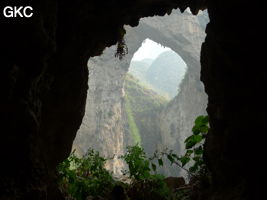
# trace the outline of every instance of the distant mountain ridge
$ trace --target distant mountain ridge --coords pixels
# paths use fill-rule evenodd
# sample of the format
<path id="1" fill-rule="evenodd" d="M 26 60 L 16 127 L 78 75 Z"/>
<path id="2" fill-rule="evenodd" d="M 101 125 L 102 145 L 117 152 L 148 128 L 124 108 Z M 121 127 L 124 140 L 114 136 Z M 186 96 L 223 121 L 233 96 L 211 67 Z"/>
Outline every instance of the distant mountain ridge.
<path id="1" fill-rule="evenodd" d="M 124 85 L 125 95 L 125 110 L 127 113 L 128 118 L 127 122 L 129 129 L 129 135 L 131 135 L 130 139 L 128 143 L 133 145 L 140 142 L 140 144 L 144 147 L 146 152 L 152 154 L 156 149 L 155 143 L 156 144 L 161 140 L 160 133 L 156 130 L 160 130 L 157 126 L 159 121 L 158 117 L 161 111 L 168 104 L 168 100 L 161 96 L 150 88 L 148 88 L 144 85 L 137 79 L 131 75 L 127 74 L 125 80 Z"/>
<path id="2" fill-rule="evenodd" d="M 146 73 L 153 61 L 153 59 L 145 58 L 147 59 L 139 60 L 141 61 L 133 60 L 132 60 L 130 64 L 129 73 L 142 82 L 145 82 L 145 75 Z"/>
<path id="3" fill-rule="evenodd" d="M 155 132 L 149 131 L 146 137 L 142 137 L 142 146 L 146 149 L 146 153 L 150 153 L 155 148 L 161 150 L 167 147 L 171 149 L 177 150 L 177 153 L 183 153 L 184 145 L 184 139 L 193 133 L 191 131 L 196 116 L 205 114 L 207 101 L 207 97 L 204 92 L 204 87 L 200 80 L 200 68 L 199 55 L 201 43 L 204 41 L 205 31 L 199 21 L 198 16 L 194 16 L 190 14 L 182 13 L 178 10 L 173 10 L 170 16 L 157 16 L 140 19 L 139 26 L 133 28 L 125 25 L 126 32 L 125 39 L 128 49 L 128 54 L 121 60 L 114 56 L 117 48 L 116 45 L 106 49 L 100 57 L 93 57 L 88 61 L 89 73 L 89 83 L 85 116 L 75 139 L 73 147 L 80 150 L 81 153 L 85 153 L 88 148 L 93 148 L 107 157 L 111 157 L 114 155 L 121 155 L 125 153 L 128 142 L 129 133 L 128 128 L 125 124 L 128 116 L 125 113 L 125 79 L 130 64 L 135 52 L 139 49 L 143 41 L 147 38 L 170 48 L 181 56 L 188 66 L 187 72 L 180 86 L 180 93 L 170 101 L 161 111 L 158 115 L 157 126 L 152 128 Z M 107 161 L 107 167 L 115 174 L 120 175 L 125 166 L 123 162 L 115 156 L 114 161 Z M 172 168 L 164 168 L 164 175 L 169 176 L 183 176 L 186 174 L 175 166 Z M 152 126 L 152 120 L 148 122 L 149 117 L 144 119 Z M 143 76 L 145 73 L 138 73 Z"/>
<path id="4" fill-rule="evenodd" d="M 179 55 L 172 51 L 165 51 L 158 56 L 155 60 L 150 59 L 146 59 L 139 61 L 132 61 L 130 66 L 129 73 L 131 74 L 142 82 L 151 86 L 158 94 L 166 96 L 172 98 L 178 94 L 179 90 L 179 86 L 183 78 L 186 71 L 186 65 Z"/>

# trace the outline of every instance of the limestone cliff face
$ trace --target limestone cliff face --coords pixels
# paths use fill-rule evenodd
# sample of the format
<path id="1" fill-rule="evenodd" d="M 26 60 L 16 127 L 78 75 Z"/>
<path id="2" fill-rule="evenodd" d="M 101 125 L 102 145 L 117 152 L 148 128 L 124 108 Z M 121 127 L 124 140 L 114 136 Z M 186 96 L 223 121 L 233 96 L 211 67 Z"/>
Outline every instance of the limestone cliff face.
<path id="1" fill-rule="evenodd" d="M 205 21 L 206 13 L 196 17 L 187 12 L 181 14 L 178 10 L 174 10 L 171 15 L 167 15 L 163 17 L 152 17 L 141 19 L 138 27 L 133 28 L 126 26 L 126 34 L 125 39 L 128 49 L 128 54 L 121 60 L 114 57 L 116 47 L 114 46 L 105 50 L 102 56 L 91 58 L 88 63 L 89 71 L 89 87 L 87 100 L 86 113 L 73 146 L 83 154 L 89 146 L 98 150 L 107 156 L 123 153 L 125 145 L 127 145 L 128 137 L 127 123 L 124 117 L 123 102 L 123 83 L 133 55 L 138 49 L 147 37 L 163 45 L 169 47 L 181 56 L 188 66 L 188 70 L 182 83 L 180 94 L 170 102 L 166 109 L 159 114 L 159 127 L 161 140 L 155 139 L 143 135 L 146 144 L 152 143 L 155 148 L 148 151 L 152 151 L 165 146 L 171 149 L 182 149 L 181 144 L 184 138 L 190 134 L 193 122 L 197 115 L 204 114 L 207 102 L 207 98 L 205 94 L 203 85 L 200 81 L 200 64 L 199 60 L 200 48 L 201 43 L 204 39 L 204 30 L 199 20 L 199 18 Z M 122 165 L 116 158 L 115 164 L 109 163 L 109 168 L 115 172 L 119 172 Z"/>
<path id="2" fill-rule="evenodd" d="M 184 0 L 175 1 L 171 0 L 141 1 L 124 0 L 104 1 L 83 0 L 73 1 L 56 1 L 52 0 L 40 1 L 29 0 L 26 4 L 34 6 L 34 16 L 26 20 L 17 18 L 12 19 L 1 16 L 0 24 L 1 28 L 1 77 L 0 81 L 1 97 L 0 103 L 1 109 L 1 141 L 2 163 L 0 173 L 1 199 L 7 200 L 14 199 L 34 199 L 38 200 L 49 199 L 61 199 L 55 183 L 54 175 L 57 165 L 69 155 L 74 137 L 84 114 L 87 86 L 87 71 L 86 64 L 89 57 L 101 54 L 104 48 L 114 44 L 121 38 L 123 24 L 137 25 L 140 17 L 168 14 L 172 9 L 179 7 L 182 11 L 188 7 L 196 14 L 199 9 L 208 8 L 209 14 L 211 20 L 206 30 L 207 37 L 201 51 L 202 79 L 209 97 L 208 111 L 210 118 L 211 129 L 207 139 L 205 154 L 205 159 L 212 174 L 213 181 L 212 188 L 201 199 L 237 199 L 248 200 L 260 199 L 265 195 L 265 165 L 248 165 L 248 155 L 253 155 L 253 160 L 262 160 L 265 155 L 265 140 L 263 140 L 266 123 L 266 98 L 261 91 L 266 91 L 266 68 L 264 64 L 265 51 L 258 51 L 266 43 L 265 38 L 259 36 L 266 35 L 266 31 L 262 28 L 262 20 L 265 16 L 266 5 L 258 1 Z M 3 0 L 0 4 L 2 9 L 10 3 Z M 15 0 L 13 5 L 20 5 L 21 1 Z M 248 172 L 261 172 L 260 176 Z M 179 20 L 172 26 L 179 27 Z M 244 84 L 249 80 L 251 84 Z"/>
<path id="3" fill-rule="evenodd" d="M 178 94 L 159 115 L 159 125 L 161 136 L 161 148 L 166 148 L 175 150 L 180 155 L 184 153 L 185 146 L 184 142 L 187 137 L 192 134 L 191 130 L 193 126 L 195 120 L 197 116 L 202 115 L 206 115 L 207 97 L 205 93 L 203 93 L 203 85 L 198 85 L 200 82 L 192 78 L 194 77 L 188 78 L 189 74 L 187 74 L 181 86 L 181 90 Z M 164 174 L 169 176 L 174 175 L 181 176 L 185 176 L 186 172 L 182 170 L 177 170 L 177 167 L 167 166 L 169 167 L 164 168 Z"/>
<path id="4" fill-rule="evenodd" d="M 117 58 L 114 57 L 115 47 L 106 50 L 101 57 L 95 57 L 89 60 L 88 64 L 89 72 L 89 83 L 88 81 L 89 88 L 87 97 L 86 112 L 81 125 L 74 142 L 73 147 L 80 154 L 84 154 L 88 148 L 93 148 L 108 157 L 112 157 L 114 155 L 122 155 L 123 151 L 124 138 L 123 135 L 123 125 L 122 112 L 123 87 L 124 77 L 127 71 L 127 67 L 123 67 L 130 65 L 126 59 L 121 61 Z M 116 174 L 120 173 L 122 165 L 121 161 L 115 158 L 107 163 L 107 167 Z"/>
<path id="5" fill-rule="evenodd" d="M 180 33 L 185 43 L 191 44 L 184 47 L 188 52 L 183 54 L 185 55 L 181 57 L 187 62 L 188 70 L 180 86 L 180 91 L 177 95 L 160 114 L 159 119 L 159 126 L 161 134 L 162 144 L 162 148 L 167 147 L 174 150 L 179 154 L 183 154 L 185 148 L 184 141 L 188 136 L 192 134 L 191 130 L 194 124 L 196 117 L 200 115 L 206 115 L 207 100 L 207 96 L 204 90 L 204 86 L 200 79 L 200 67 L 199 54 L 202 42 L 204 41 L 204 25 L 208 19 L 207 15 L 202 13 L 201 15 L 192 19 L 188 18 L 182 26 L 185 33 Z M 178 171 L 173 167 L 169 167 L 163 170 L 166 175 L 185 175 L 185 170 Z"/>

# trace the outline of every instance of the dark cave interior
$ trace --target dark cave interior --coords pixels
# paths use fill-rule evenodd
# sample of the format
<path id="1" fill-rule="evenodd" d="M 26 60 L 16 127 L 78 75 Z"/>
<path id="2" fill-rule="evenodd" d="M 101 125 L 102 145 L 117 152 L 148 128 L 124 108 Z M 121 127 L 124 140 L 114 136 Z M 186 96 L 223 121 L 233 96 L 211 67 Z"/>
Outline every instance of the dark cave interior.
<path id="1" fill-rule="evenodd" d="M 207 110 L 210 117 L 210 124 L 211 128 L 205 146 L 205 160 L 212 174 L 213 184 L 210 188 L 206 188 L 208 195 L 208 199 L 259 199 L 265 192 L 263 188 L 266 181 L 266 171 L 262 162 L 265 156 L 264 139 L 264 130 L 267 123 L 266 112 L 265 80 L 267 75 L 264 64 L 265 52 L 259 49 L 266 44 L 264 36 L 266 32 L 262 23 L 266 9 L 266 4 L 259 1 L 201 0 L 131 0 L 116 0 L 104 1 L 86 0 L 70 1 L 54 0 L 41 1 L 25 0 L 22 4 L 34 6 L 34 14 L 32 18 L 0 18 L 1 36 L 1 74 L 0 85 L 1 97 L 0 101 L 1 115 L 1 144 L 0 149 L 2 153 L 0 172 L 0 200 L 23 199 L 62 199 L 57 188 L 55 180 L 55 171 L 57 164 L 67 157 L 71 151 L 72 143 L 84 115 L 88 77 L 87 61 L 89 57 L 101 54 L 104 48 L 114 44 L 123 37 L 124 33 L 123 25 L 137 26 L 139 18 L 170 13 L 172 9 L 178 8 L 183 12 L 188 6 L 195 15 L 201 9 L 208 9 L 210 21 L 206 29 L 207 36 L 201 51 L 201 79 L 204 83 L 206 92 L 209 97 Z M 1 1 L 1 7 L 8 5 L 9 1 Z M 249 84 L 245 83 L 250 80 Z"/>

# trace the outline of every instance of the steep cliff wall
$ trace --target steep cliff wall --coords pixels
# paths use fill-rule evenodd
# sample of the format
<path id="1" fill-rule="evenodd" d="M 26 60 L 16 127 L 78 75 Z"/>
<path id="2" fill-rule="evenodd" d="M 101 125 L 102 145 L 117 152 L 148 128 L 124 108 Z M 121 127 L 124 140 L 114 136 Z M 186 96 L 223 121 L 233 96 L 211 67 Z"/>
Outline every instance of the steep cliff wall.
<path id="1" fill-rule="evenodd" d="M 207 162 L 213 176 L 213 186 L 207 196 L 199 199 L 224 199 L 248 200 L 260 199 L 265 196 L 266 169 L 264 164 L 248 164 L 250 157 L 257 161 L 262 160 L 265 156 L 265 147 L 264 132 L 266 124 L 266 98 L 263 93 L 266 89 L 266 68 L 264 63 L 265 51 L 259 51 L 266 43 L 266 31 L 261 27 L 266 12 L 266 5 L 263 1 L 225 0 L 160 0 L 150 1 L 128 0 L 96 1 L 92 0 L 62 1 L 47 0 L 43 1 L 28 0 L 23 2 L 34 7 L 35 14 L 29 19 L 4 19 L 2 15 L 0 23 L 1 27 L 1 77 L 0 81 L 1 97 L 0 101 L 1 111 L 1 141 L 2 163 L 0 173 L 1 199 L 7 200 L 14 199 L 60 199 L 55 183 L 54 174 L 57 164 L 68 156 L 77 130 L 81 123 L 84 111 L 87 87 L 87 71 L 86 64 L 89 57 L 101 54 L 104 48 L 113 44 L 121 37 L 124 24 L 137 25 L 140 18 L 155 15 L 163 15 L 178 7 L 183 10 L 189 6 L 194 14 L 201 8 L 208 8 L 211 21 L 207 29 L 207 38 L 201 52 L 202 78 L 209 97 L 208 111 L 210 116 L 211 131 L 207 141 L 205 153 Z M 0 4 L 2 8 L 11 2 L 3 0 Z M 21 5 L 22 1 L 14 0 L 12 5 Z M 251 71 L 252 67 L 256 69 L 253 77 Z M 173 26 L 179 27 L 177 21 Z M 249 78 L 250 85 L 245 84 Z"/>
<path id="2" fill-rule="evenodd" d="M 87 151 L 88 148 L 93 148 L 108 157 L 112 157 L 114 155 L 122 155 L 123 151 L 124 140 L 123 115 L 122 111 L 123 105 L 123 87 L 124 79 L 129 63 L 126 59 L 121 61 L 117 58 L 114 57 L 115 47 L 105 50 L 101 57 L 95 57 L 89 60 L 88 64 L 89 72 L 89 83 L 88 81 L 89 88 L 87 97 L 86 110 L 83 120 L 73 145 L 73 148 L 78 150 L 78 153 L 83 154 Z M 115 158 L 113 162 L 109 161 L 107 167 L 118 175 L 123 164 Z"/>
<path id="3" fill-rule="evenodd" d="M 188 67 L 187 72 L 180 86 L 180 92 L 168 105 L 161 113 L 159 119 L 159 124 L 162 140 L 162 149 L 167 147 L 174 150 L 180 154 L 184 153 L 185 146 L 184 143 L 185 138 L 192 134 L 191 130 L 197 116 L 206 114 L 207 101 L 208 101 L 206 93 L 204 91 L 204 86 L 200 79 L 200 61 L 199 54 L 201 47 L 205 35 L 203 27 L 206 22 L 207 25 L 208 19 L 207 15 L 203 13 L 194 19 L 199 21 L 184 19 L 186 21 L 182 26 L 181 31 L 186 31 L 183 35 L 184 42 L 190 44 L 184 48 L 189 52 L 183 52 L 182 57 L 185 61 Z M 182 170 L 178 171 L 173 167 L 168 167 L 163 170 L 166 175 L 173 175 L 173 174 L 185 176 L 185 171 Z M 199 23 L 200 20 L 203 23 Z"/>
<path id="4" fill-rule="evenodd" d="M 127 132 L 123 119 L 122 101 L 123 93 L 123 82 L 133 56 L 146 38 L 149 38 L 163 45 L 171 48 L 181 56 L 188 66 L 188 70 L 181 87 L 181 94 L 176 97 L 160 115 L 160 129 L 161 141 L 152 137 L 142 136 L 148 140 L 144 142 L 155 145 L 154 149 L 147 149 L 150 145 L 143 147 L 149 152 L 165 146 L 174 149 L 182 148 L 183 139 L 191 133 L 191 128 L 194 120 L 197 115 L 205 113 L 205 107 L 207 103 L 207 98 L 205 94 L 203 85 L 200 81 L 200 66 L 199 62 L 200 46 L 205 37 L 203 27 L 199 22 L 199 18 L 203 20 L 207 18 L 206 14 L 202 13 L 198 17 L 194 16 L 187 11 L 182 15 L 179 10 L 174 10 L 171 15 L 167 15 L 163 17 L 152 17 L 141 19 L 138 27 L 132 28 L 127 26 L 125 39 L 128 49 L 128 54 L 121 61 L 114 57 L 116 46 L 106 49 L 102 55 L 89 60 L 89 86 L 86 113 L 73 146 L 84 151 L 89 147 L 95 147 L 103 153 L 107 155 L 115 154 L 123 152 L 123 148 L 127 143 Z M 178 23 L 178 27 L 172 25 Z"/>

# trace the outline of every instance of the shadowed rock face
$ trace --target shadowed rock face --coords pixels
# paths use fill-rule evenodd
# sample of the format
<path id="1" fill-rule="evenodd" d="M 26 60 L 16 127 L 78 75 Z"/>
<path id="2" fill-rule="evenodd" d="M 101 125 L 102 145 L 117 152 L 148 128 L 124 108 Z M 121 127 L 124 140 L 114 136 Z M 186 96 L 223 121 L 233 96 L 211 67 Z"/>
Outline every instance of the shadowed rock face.
<path id="1" fill-rule="evenodd" d="M 104 2 L 79 0 L 74 2 L 70 1 L 34 1 L 29 0 L 22 2 L 26 5 L 31 5 L 34 9 L 34 14 L 32 18 L 24 19 L 9 19 L 1 17 L 0 23 L 1 29 L 1 73 L 1 98 L 0 102 L 1 108 L 1 150 L 4 154 L 2 160 L 5 165 L 1 165 L 0 184 L 1 190 L 6 199 L 13 197 L 19 199 L 59 199 L 54 178 L 55 169 L 58 163 L 67 157 L 71 149 L 72 142 L 81 123 L 84 112 L 87 93 L 88 70 L 86 66 L 89 57 L 100 54 L 105 47 L 116 43 L 123 34 L 123 24 L 137 25 L 140 17 L 156 14 L 163 14 L 179 4 L 172 2 L 158 1 L 152 6 L 150 1 L 139 2 L 135 1 L 110 1 Z M 1 11 L 4 6 L 9 5 L 10 1 L 1 1 Z M 21 5 L 21 2 L 13 1 L 14 5 Z"/>
<path id="2" fill-rule="evenodd" d="M 266 178 L 266 171 L 260 163 L 263 157 L 264 147 L 265 141 L 261 139 L 266 123 L 266 96 L 263 96 L 261 90 L 264 90 L 266 83 L 266 72 L 265 65 L 262 59 L 264 56 L 264 51 L 258 50 L 262 44 L 266 44 L 266 39 L 258 37 L 260 35 L 266 35 L 266 30 L 259 31 L 261 20 L 263 16 L 263 10 L 267 7 L 256 3 L 251 3 L 239 1 L 231 2 L 233 1 L 209 1 L 208 5 L 209 9 L 210 22 L 206 30 L 207 36 L 205 43 L 202 45 L 201 62 L 201 78 L 205 85 L 206 91 L 209 95 L 208 112 L 210 119 L 211 130 L 208 136 L 206 147 L 206 160 L 213 174 L 214 180 L 214 187 L 218 193 L 214 195 L 216 199 L 260 199 L 263 194 L 263 183 Z M 252 6 L 255 12 L 252 16 L 246 12 Z M 259 162 L 259 165 L 250 163 L 251 157 Z M 263 172 L 258 174 L 254 172 Z"/>
<path id="3" fill-rule="evenodd" d="M 183 59 L 187 62 L 188 70 L 181 86 L 181 92 L 169 104 L 166 108 L 156 114 L 151 123 L 156 120 L 155 127 L 148 131 L 144 132 L 140 132 L 143 146 L 146 152 L 151 154 L 158 149 L 162 149 L 167 147 L 176 151 L 181 154 L 184 148 L 184 141 L 187 136 L 191 135 L 191 131 L 195 118 L 206 113 L 207 98 L 204 90 L 203 83 L 200 82 L 200 63 L 199 59 L 201 42 L 204 41 L 205 32 L 198 19 L 205 21 L 207 17 L 207 13 L 202 13 L 198 16 L 194 16 L 187 11 L 183 15 L 179 10 L 174 10 L 170 15 L 150 17 L 141 19 L 137 28 L 126 27 L 126 32 L 125 39 L 128 50 L 128 54 L 121 61 L 114 56 L 116 50 L 116 46 L 106 49 L 101 56 L 90 59 L 88 63 L 89 71 L 89 86 L 85 116 L 74 143 L 74 147 L 84 153 L 89 147 L 97 149 L 106 156 L 112 157 L 113 154 L 120 155 L 125 151 L 125 146 L 132 144 L 129 133 L 127 120 L 124 107 L 124 98 L 123 85 L 126 74 L 130 66 L 131 59 L 146 38 L 149 38 L 165 46 L 171 47 L 175 51 L 181 55 Z M 115 159 L 115 163 L 109 163 L 109 168 L 113 170 L 115 174 L 119 174 L 123 166 L 121 161 Z M 175 167 L 167 168 L 163 170 L 166 175 L 185 175 Z M 178 27 L 172 25 L 178 23 Z"/>
<path id="4" fill-rule="evenodd" d="M 261 91 L 266 91 L 266 71 L 262 61 L 265 56 L 265 51 L 259 51 L 260 47 L 266 45 L 266 32 L 262 27 L 262 21 L 266 8 L 265 4 L 259 1 L 202 0 L 180 1 L 163 0 L 151 1 L 123 1 L 119 0 L 109 1 L 87 1 L 83 0 L 73 1 L 36 1 L 24 0 L 25 4 L 32 5 L 35 9 L 34 17 L 29 19 L 5 19 L 1 16 L 0 24 L 1 28 L 1 52 L 0 85 L 1 97 L 0 101 L 1 119 L 1 149 L 2 154 L 0 176 L 1 199 L 60 199 L 53 176 L 56 165 L 62 160 L 67 157 L 71 149 L 73 139 L 81 123 L 85 107 L 88 72 L 86 65 L 89 57 L 100 54 L 105 47 L 115 44 L 123 33 L 122 24 L 137 25 L 140 18 L 157 14 L 162 15 L 177 7 L 184 9 L 189 6 L 195 13 L 199 8 L 208 7 L 211 22 L 207 29 L 207 38 L 201 52 L 202 79 L 209 97 L 208 111 L 211 123 L 211 129 L 206 146 L 206 160 L 212 172 L 214 181 L 212 189 L 206 199 L 260 199 L 264 192 L 263 188 L 266 177 L 266 171 L 262 165 L 254 164 L 248 164 L 252 155 L 253 159 L 259 161 L 265 157 L 264 141 L 262 137 L 266 122 L 266 98 Z M 3 0 L 1 4 L 1 9 L 8 4 Z M 251 84 L 244 84 L 249 79 Z M 17 1 L 18 6 L 22 3 Z"/>

